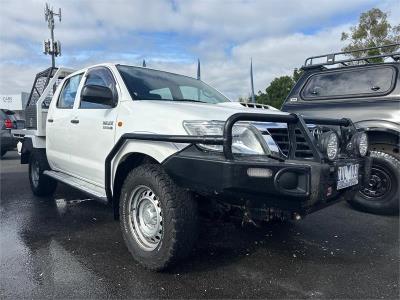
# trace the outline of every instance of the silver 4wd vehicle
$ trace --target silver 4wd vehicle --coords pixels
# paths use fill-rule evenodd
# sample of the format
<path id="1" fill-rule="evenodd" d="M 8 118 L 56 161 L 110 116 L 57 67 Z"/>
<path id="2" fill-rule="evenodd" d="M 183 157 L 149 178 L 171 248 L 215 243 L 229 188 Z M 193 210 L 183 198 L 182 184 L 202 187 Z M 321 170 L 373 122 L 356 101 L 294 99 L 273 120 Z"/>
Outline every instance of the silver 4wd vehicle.
<path id="1" fill-rule="evenodd" d="M 382 48 L 398 48 L 400 44 L 395 44 L 352 52 L 343 52 L 307 58 L 303 67 L 304 73 L 288 96 L 282 108 L 284 111 L 300 113 L 309 117 L 325 116 L 334 117 L 347 117 L 352 119 L 358 129 L 366 132 L 370 145 L 370 155 L 372 159 L 372 167 L 370 179 L 350 202 L 355 207 L 372 213 L 389 214 L 395 214 L 399 212 L 400 155 L 400 75 L 400 52 L 365 57 L 361 55 L 362 52 L 378 50 Z M 358 58 L 352 59 L 340 57 L 347 54 L 355 54 Z M 377 59 L 385 59 L 385 63 L 372 63 Z"/>
<path id="2" fill-rule="evenodd" d="M 243 222 L 255 223 L 276 218 L 299 218 L 344 199 L 351 199 L 369 172 L 369 160 L 366 156 L 368 146 L 365 132 L 357 132 L 350 119 L 304 118 L 296 114 L 285 113 L 266 106 L 231 102 L 219 92 L 199 80 L 175 74 L 144 68 L 123 65 L 101 64 L 73 72 L 63 68 L 49 69 L 37 75 L 27 110 L 25 135 L 20 162 L 29 164 L 29 176 L 33 193 L 38 196 L 49 196 L 54 192 L 58 181 L 68 184 L 112 205 L 115 217 L 119 218 L 124 239 L 134 258 L 147 268 L 155 270 L 164 269 L 187 255 L 196 241 L 200 210 L 213 215 L 217 212 L 238 217 Z M 334 130 L 326 126 L 338 126 Z"/>

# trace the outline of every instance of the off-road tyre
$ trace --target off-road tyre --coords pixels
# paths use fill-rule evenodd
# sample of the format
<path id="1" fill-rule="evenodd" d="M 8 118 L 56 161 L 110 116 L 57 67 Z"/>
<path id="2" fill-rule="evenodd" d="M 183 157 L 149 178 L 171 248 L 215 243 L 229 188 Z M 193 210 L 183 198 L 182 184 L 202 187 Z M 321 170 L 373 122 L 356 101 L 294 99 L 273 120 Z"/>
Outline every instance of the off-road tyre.
<path id="1" fill-rule="evenodd" d="M 45 151 L 35 151 L 31 153 L 29 164 L 29 179 L 32 192 L 36 196 L 42 197 L 51 196 L 57 188 L 57 181 L 43 174 L 44 171 L 50 169 L 46 156 Z"/>
<path id="2" fill-rule="evenodd" d="M 389 186 L 387 192 L 382 195 L 378 194 L 374 197 L 364 189 L 357 193 L 353 199 L 348 202 L 355 208 L 369 213 L 391 215 L 399 213 L 399 205 L 400 197 L 399 193 L 400 177 L 400 160 L 390 154 L 378 151 L 371 151 L 369 155 L 373 158 L 372 163 L 371 175 L 370 180 L 373 180 L 374 172 L 384 178 L 387 186 Z"/>
<path id="3" fill-rule="evenodd" d="M 166 173 L 160 165 L 156 164 L 144 164 L 132 170 L 127 176 L 122 187 L 119 204 L 120 208 L 120 224 L 123 237 L 128 248 L 134 259 L 146 268 L 151 270 L 158 271 L 164 270 L 170 267 L 183 258 L 187 257 L 193 247 L 198 235 L 198 210 L 197 203 L 191 193 L 180 188 L 173 181 Z M 133 219 L 136 214 L 131 210 L 135 205 L 132 204 L 135 192 L 139 187 L 147 187 L 154 191 L 162 218 L 162 234 L 158 245 L 152 250 L 144 250 L 138 241 L 135 232 L 135 227 Z"/>

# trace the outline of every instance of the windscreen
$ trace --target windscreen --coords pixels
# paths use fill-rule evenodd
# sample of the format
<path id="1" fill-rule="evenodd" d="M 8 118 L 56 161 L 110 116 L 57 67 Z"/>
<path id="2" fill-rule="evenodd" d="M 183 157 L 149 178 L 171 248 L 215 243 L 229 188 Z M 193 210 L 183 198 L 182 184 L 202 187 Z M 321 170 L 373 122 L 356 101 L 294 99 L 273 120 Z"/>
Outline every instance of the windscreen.
<path id="1" fill-rule="evenodd" d="M 0 112 L 0 120 L 3 121 L 7 119 L 14 121 L 16 120 L 16 117 L 15 117 L 13 112 L 11 111 L 1 109 Z"/>
<path id="2" fill-rule="evenodd" d="M 131 95 L 134 100 L 150 100 L 173 101 L 187 101 L 194 102 L 215 103 L 228 102 L 229 100 L 223 95 L 200 80 L 184 76 L 161 71 L 130 66 L 118 65 L 117 67 Z"/>
<path id="3" fill-rule="evenodd" d="M 309 100 L 313 100 L 335 98 L 341 98 L 361 96 L 368 96 L 381 95 L 389 92 L 393 87 L 395 76 L 395 70 L 390 67 L 375 67 L 371 68 L 360 68 L 348 70 L 340 69 L 316 74 L 310 77 L 302 92 L 302 98 Z"/>

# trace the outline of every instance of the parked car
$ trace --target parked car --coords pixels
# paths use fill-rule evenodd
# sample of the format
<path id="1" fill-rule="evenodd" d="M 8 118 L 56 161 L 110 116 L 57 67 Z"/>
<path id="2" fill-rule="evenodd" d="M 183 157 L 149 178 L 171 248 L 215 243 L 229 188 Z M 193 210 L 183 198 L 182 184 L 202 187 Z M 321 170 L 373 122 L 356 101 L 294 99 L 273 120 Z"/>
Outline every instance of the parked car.
<path id="1" fill-rule="evenodd" d="M 15 149 L 17 145 L 17 138 L 16 140 L 11 132 L 11 129 L 16 128 L 17 128 L 17 121 L 15 117 L 13 112 L 9 110 L 1 109 L 0 112 L 1 137 L 0 143 L 1 157 L 5 155 L 7 151 L 10 151 Z"/>
<path id="2" fill-rule="evenodd" d="M 37 75 L 27 109 L 27 127 L 22 148 L 21 163 L 29 163 L 29 175 L 32 192 L 38 196 L 50 196 L 55 190 L 59 180 L 113 205 L 115 215 L 120 221 L 122 234 L 129 250 L 135 259 L 149 269 L 162 270 L 186 256 L 190 251 L 197 237 L 199 208 L 213 215 L 220 213 L 240 218 L 243 223 L 254 223 L 277 218 L 292 218 L 297 219 L 345 199 L 352 198 L 369 171 L 368 145 L 365 132 L 357 132 L 350 119 L 303 118 L 299 115 L 285 113 L 264 105 L 254 105 L 228 101 L 226 97 L 200 80 L 172 73 L 125 65 L 101 64 L 73 72 L 64 68 L 52 69 Z M 271 132 L 280 129 L 287 138 L 286 153 L 277 145 Z M 59 80 L 64 79 L 57 88 L 48 106 L 45 102 Z M 337 125 L 339 130 L 326 129 L 325 125 Z M 40 84 L 42 76 L 48 83 L 47 87 Z M 311 155 L 303 157 L 306 146 Z M 339 152 L 339 144 L 348 146 Z"/>
<path id="3" fill-rule="evenodd" d="M 352 119 L 358 129 L 367 132 L 370 148 L 369 154 L 372 158 L 371 176 L 368 182 L 350 202 L 354 207 L 368 212 L 380 214 L 395 214 L 399 212 L 400 155 L 399 151 L 400 121 L 400 52 L 365 57 L 359 54 L 362 52 L 391 47 L 392 48 L 399 47 L 400 44 L 361 50 L 357 52 L 341 52 L 307 58 L 303 67 L 303 74 L 288 96 L 282 107 L 283 111 L 298 113 L 310 117 L 347 117 Z M 341 55 L 356 54 L 358 58 L 350 58 L 340 59 Z M 381 63 L 373 63 L 377 59 L 386 59 Z"/>

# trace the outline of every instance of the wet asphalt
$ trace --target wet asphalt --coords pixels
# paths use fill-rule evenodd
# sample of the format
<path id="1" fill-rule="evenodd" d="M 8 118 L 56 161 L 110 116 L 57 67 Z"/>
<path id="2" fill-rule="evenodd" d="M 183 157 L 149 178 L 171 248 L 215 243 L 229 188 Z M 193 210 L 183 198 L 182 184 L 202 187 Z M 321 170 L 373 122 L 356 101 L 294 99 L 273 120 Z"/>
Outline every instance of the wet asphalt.
<path id="1" fill-rule="evenodd" d="M 273 224 L 262 230 L 241 230 L 228 223 L 208 222 L 203 224 L 199 241 L 190 258 L 166 273 L 154 273 L 145 270 L 133 260 L 123 242 L 118 222 L 114 221 L 111 209 L 64 185 L 60 184 L 53 198 L 47 199 L 35 198 L 30 191 L 26 165 L 19 165 L 17 153 L 8 153 L 1 162 L 0 245 L 0 299 L 35 298 L 252 298 L 399 298 L 399 218 L 394 216 L 377 216 L 353 210 L 344 202 L 315 213 L 300 221 L 281 224 Z"/>

